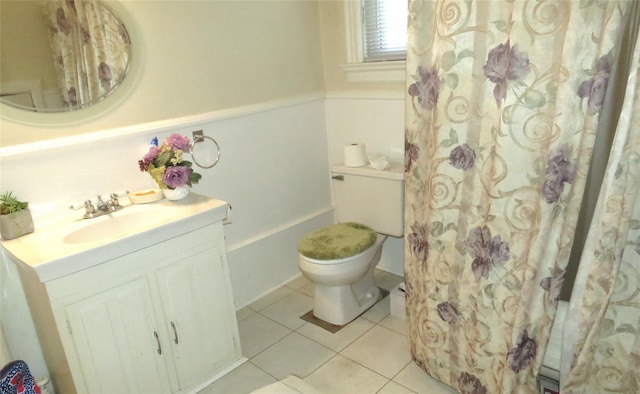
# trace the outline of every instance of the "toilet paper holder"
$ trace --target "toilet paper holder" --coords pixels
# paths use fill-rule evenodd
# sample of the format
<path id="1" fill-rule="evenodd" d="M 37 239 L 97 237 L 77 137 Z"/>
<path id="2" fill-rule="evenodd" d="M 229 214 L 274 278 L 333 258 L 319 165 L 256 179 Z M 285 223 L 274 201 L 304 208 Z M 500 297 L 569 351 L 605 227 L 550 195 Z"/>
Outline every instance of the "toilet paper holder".
<path id="1" fill-rule="evenodd" d="M 209 136 L 205 136 L 202 130 L 192 131 L 193 141 L 190 147 L 191 155 L 193 161 L 197 166 L 201 168 L 208 169 L 214 167 L 219 161 L 221 152 L 220 151 L 220 147 L 216 140 Z M 196 159 L 196 155 L 194 153 L 194 148 L 196 144 L 203 142 L 207 139 L 211 141 L 215 144 L 216 156 L 212 163 L 207 165 L 200 162 Z"/>

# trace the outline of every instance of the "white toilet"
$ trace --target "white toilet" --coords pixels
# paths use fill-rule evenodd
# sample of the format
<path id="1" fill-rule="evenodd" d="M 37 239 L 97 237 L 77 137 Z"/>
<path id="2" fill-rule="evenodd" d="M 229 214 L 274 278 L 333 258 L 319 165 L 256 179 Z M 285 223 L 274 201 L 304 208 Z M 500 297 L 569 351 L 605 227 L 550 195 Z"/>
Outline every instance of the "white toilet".
<path id="1" fill-rule="evenodd" d="M 315 286 L 313 313 L 315 317 L 336 325 L 343 325 L 354 319 L 378 301 L 379 291 L 374 282 L 374 268 L 380 260 L 383 244 L 388 235 L 398 237 L 403 236 L 404 169 L 403 165 L 395 164 L 385 170 L 376 170 L 370 166 L 358 167 L 332 166 L 332 178 L 335 206 L 338 223 L 313 232 L 304 237 L 299 245 L 299 269 Z"/>

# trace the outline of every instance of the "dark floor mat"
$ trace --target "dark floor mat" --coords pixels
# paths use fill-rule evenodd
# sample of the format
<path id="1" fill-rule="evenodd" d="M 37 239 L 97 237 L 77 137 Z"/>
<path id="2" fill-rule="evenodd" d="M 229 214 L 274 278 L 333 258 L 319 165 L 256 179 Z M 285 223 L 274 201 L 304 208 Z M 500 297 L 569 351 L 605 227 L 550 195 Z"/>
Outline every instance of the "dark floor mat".
<path id="1" fill-rule="evenodd" d="M 347 325 L 337 325 L 330 323 L 318 318 L 313 315 L 313 310 L 310 311 L 299 317 L 310 323 L 320 327 L 332 333 L 335 333 Z M 378 300 L 372 307 L 376 305 L 381 300 L 388 296 L 389 291 L 381 288 L 378 289 L 380 290 Z M 357 315 L 359 316 L 363 314 Z M 366 311 L 362 312 L 365 313 Z"/>

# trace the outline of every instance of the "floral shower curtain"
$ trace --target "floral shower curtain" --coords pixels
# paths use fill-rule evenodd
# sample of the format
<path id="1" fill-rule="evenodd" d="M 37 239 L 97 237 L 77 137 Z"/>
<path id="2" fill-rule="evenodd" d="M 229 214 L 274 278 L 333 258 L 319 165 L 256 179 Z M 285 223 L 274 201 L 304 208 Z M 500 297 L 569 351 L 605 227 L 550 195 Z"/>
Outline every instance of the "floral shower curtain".
<path id="1" fill-rule="evenodd" d="M 548 339 L 571 247 L 597 127 L 621 25 L 628 1 L 437 0 L 414 0 L 409 2 L 409 39 L 407 53 L 407 95 L 405 145 L 406 197 L 405 204 L 405 278 L 407 286 L 407 309 L 412 357 L 429 374 L 464 393 L 490 393 L 537 392 L 536 378 Z"/>
<path id="2" fill-rule="evenodd" d="M 628 79 L 610 157 L 577 275 L 564 328 L 563 349 L 561 371 L 561 388 L 563 393 L 640 393 L 640 74 L 640 46 L 637 39 L 640 22 L 640 4 L 636 3 L 630 6 L 628 29 L 623 43 L 625 52 L 631 53 Z"/>
<path id="3" fill-rule="evenodd" d="M 50 43 L 54 58 L 54 64 L 58 77 L 58 82 L 65 105 L 69 107 L 83 108 L 99 101 L 105 97 L 119 84 L 126 74 L 129 54 L 130 39 L 124 26 L 115 15 L 98 0 L 43 0 L 41 6 L 45 19 L 50 31 Z"/>

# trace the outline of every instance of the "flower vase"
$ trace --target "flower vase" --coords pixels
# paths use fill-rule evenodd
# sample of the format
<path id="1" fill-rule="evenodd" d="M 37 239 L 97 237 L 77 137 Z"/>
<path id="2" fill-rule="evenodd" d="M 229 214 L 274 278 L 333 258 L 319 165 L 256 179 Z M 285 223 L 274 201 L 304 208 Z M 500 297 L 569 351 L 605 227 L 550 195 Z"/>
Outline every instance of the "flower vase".
<path id="1" fill-rule="evenodd" d="M 173 189 L 162 189 L 163 194 L 166 199 L 169 200 L 175 201 L 180 200 L 188 196 L 190 190 L 188 186 L 180 186 Z"/>

